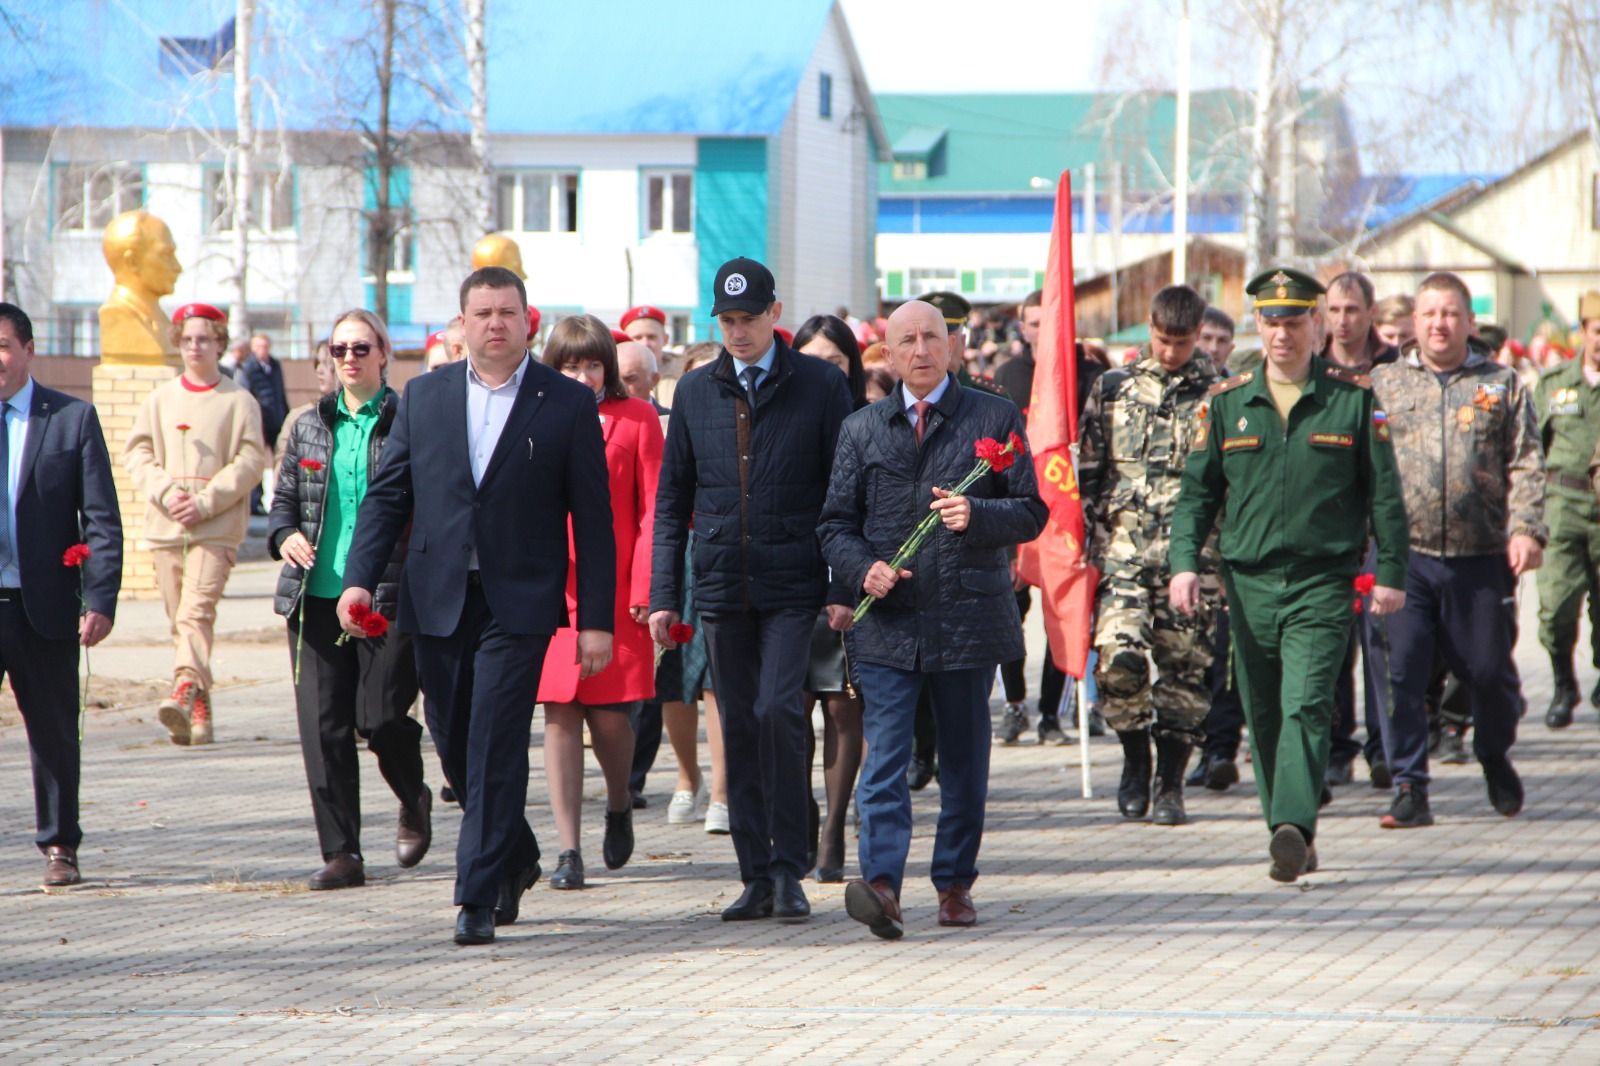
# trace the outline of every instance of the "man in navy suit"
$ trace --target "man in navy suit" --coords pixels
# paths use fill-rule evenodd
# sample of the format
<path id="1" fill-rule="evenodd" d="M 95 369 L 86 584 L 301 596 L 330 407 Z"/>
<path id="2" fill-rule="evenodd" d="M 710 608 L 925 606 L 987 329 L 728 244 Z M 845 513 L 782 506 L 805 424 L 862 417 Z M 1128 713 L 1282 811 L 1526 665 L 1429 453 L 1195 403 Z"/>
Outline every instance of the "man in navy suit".
<path id="1" fill-rule="evenodd" d="M 78 646 L 95 646 L 111 631 L 121 579 L 122 528 L 108 452 L 94 406 L 34 383 L 29 372 L 34 350 L 31 319 L 17 306 L 0 302 L 0 537 L 0 673 L 8 676 L 26 727 L 33 770 L 38 844 L 46 856 L 45 887 L 67 886 L 80 881 L 76 852 L 82 836 L 79 820 Z M 74 567 L 65 556 L 69 547 L 86 544 L 91 554 Z"/>
<path id="2" fill-rule="evenodd" d="M 396 541 L 409 529 L 409 548 L 400 590 L 399 627 L 414 636 L 429 729 L 446 773 L 464 805 L 457 849 L 457 944 L 490 944 L 495 926 L 515 922 L 521 894 L 540 876 L 538 843 L 525 818 L 530 725 L 549 636 L 568 623 L 565 601 L 569 514 L 577 553 L 578 653 L 583 678 L 605 669 L 611 657 L 615 554 L 604 446 L 593 392 L 529 358 L 527 296 L 521 279 L 504 268 L 488 267 L 469 274 L 460 291 L 468 358 L 415 378 L 406 387 L 383 459 L 361 504 L 338 611 L 346 632 L 360 634 L 350 609 L 369 604 Z"/>

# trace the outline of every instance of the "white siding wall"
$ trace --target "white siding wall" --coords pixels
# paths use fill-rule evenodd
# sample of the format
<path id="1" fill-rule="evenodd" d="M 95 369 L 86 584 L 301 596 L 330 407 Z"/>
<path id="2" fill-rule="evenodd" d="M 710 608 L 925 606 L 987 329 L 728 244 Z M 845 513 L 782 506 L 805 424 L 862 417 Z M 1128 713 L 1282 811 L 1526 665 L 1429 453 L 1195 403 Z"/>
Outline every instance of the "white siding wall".
<path id="1" fill-rule="evenodd" d="M 530 299 L 537 306 L 568 310 L 583 309 L 613 324 L 631 303 L 649 303 L 669 309 L 689 309 L 695 305 L 698 262 L 693 235 L 660 235 L 644 238 L 641 217 L 643 202 L 641 172 L 656 168 L 694 169 L 697 143 L 693 137 L 561 137 L 503 136 L 491 140 L 491 155 L 497 168 L 544 168 L 579 172 L 579 217 L 577 233 L 514 234 L 522 251 Z M 631 302 L 628 269 L 630 255 L 633 269 Z"/>
<path id="2" fill-rule="evenodd" d="M 858 317 L 869 317 L 875 310 L 875 282 L 868 272 L 871 210 L 869 169 L 877 164 L 870 154 L 867 122 L 855 113 L 864 108 L 845 50 L 846 27 L 840 10 L 834 6 L 800 81 L 795 103 L 773 147 L 772 246 L 768 253 L 785 306 L 784 317 L 791 329 L 813 313 L 832 312 L 843 303 Z M 820 75 L 825 72 L 832 76 L 832 116 L 826 119 L 819 116 Z"/>

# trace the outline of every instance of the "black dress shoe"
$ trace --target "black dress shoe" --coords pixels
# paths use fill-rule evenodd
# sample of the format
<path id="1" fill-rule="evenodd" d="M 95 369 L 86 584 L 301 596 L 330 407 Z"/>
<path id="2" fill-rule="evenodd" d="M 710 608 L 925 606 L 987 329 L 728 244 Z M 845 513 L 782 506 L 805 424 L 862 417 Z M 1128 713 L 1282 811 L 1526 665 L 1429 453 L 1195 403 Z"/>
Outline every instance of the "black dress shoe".
<path id="1" fill-rule="evenodd" d="M 357 855 L 349 853 L 335 853 L 329 857 L 325 866 L 309 879 L 308 886 L 313 891 L 340 889 L 364 885 L 364 867 L 362 859 Z"/>
<path id="2" fill-rule="evenodd" d="M 458 799 L 456 793 L 450 785 L 446 783 L 439 788 L 439 797 L 442 802 L 449 803 L 457 803 Z"/>
<path id="3" fill-rule="evenodd" d="M 1524 801 L 1524 792 L 1521 780 L 1508 758 L 1503 756 L 1493 759 L 1485 759 L 1482 763 L 1490 801 L 1496 811 L 1506 817 L 1511 817 L 1521 812 Z"/>
<path id="4" fill-rule="evenodd" d="M 537 860 L 533 860 L 529 866 L 523 868 L 501 882 L 497 902 L 493 910 L 493 925 L 512 925 L 517 919 L 520 907 L 520 898 L 540 877 L 542 870 Z"/>
<path id="5" fill-rule="evenodd" d="M 747 884 L 738 900 L 721 912 L 722 921 L 742 921 L 762 919 L 771 917 L 773 913 L 773 887 L 771 882 L 766 880 L 756 880 Z"/>
<path id="6" fill-rule="evenodd" d="M 811 913 L 811 907 L 804 893 L 799 879 L 787 874 L 776 874 L 773 879 L 775 900 L 772 914 L 780 921 L 792 924 L 807 920 Z"/>
<path id="7" fill-rule="evenodd" d="M 454 937 L 455 944 L 463 946 L 491 944 L 495 939 L 496 909 L 485 906 L 463 905 L 459 913 Z"/>
<path id="8" fill-rule="evenodd" d="M 425 785 L 419 795 L 415 810 L 405 806 L 401 807 L 396 837 L 396 857 L 398 865 L 404 868 L 412 868 L 419 864 L 430 848 L 432 832 L 431 822 L 432 792 Z"/>
<path id="9" fill-rule="evenodd" d="M 1389 790 L 1393 785 L 1393 779 L 1392 772 L 1386 762 L 1381 757 L 1370 763 L 1369 774 L 1372 787 L 1379 790 Z"/>
<path id="10" fill-rule="evenodd" d="M 933 779 L 935 773 L 932 761 L 924 759 L 914 754 L 908 766 L 907 774 L 908 786 L 913 791 L 919 791 L 926 787 Z"/>
<path id="11" fill-rule="evenodd" d="M 620 811 L 607 811 L 605 815 L 605 832 L 603 842 L 602 857 L 607 868 L 614 870 L 625 866 L 631 857 L 635 844 L 633 825 L 633 815 L 631 807 Z"/>
<path id="12" fill-rule="evenodd" d="M 1220 756 L 1209 756 L 1206 765 L 1206 774 L 1204 785 L 1208 790 L 1221 792 L 1238 783 L 1240 776 L 1237 764 L 1233 759 Z"/>
<path id="13" fill-rule="evenodd" d="M 1347 760 L 1329 761 L 1325 773 L 1325 783 L 1329 786 L 1340 786 L 1350 784 L 1353 779 L 1353 774 L 1351 762 Z"/>
<path id="14" fill-rule="evenodd" d="M 577 890 L 585 887 L 584 869 L 580 852 L 574 849 L 560 852 L 558 858 L 558 867 L 548 882 L 551 888 L 557 890 Z"/>
<path id="15" fill-rule="evenodd" d="M 631 793 L 631 805 L 634 810 L 645 809 L 649 806 L 647 798 L 641 793 Z"/>

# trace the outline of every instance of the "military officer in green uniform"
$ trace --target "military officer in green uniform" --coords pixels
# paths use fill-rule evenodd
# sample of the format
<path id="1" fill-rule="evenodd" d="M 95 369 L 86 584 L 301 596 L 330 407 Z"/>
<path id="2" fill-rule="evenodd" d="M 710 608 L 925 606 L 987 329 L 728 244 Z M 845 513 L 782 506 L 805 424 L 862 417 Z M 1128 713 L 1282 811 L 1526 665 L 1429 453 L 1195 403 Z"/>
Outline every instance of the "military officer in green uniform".
<path id="1" fill-rule="evenodd" d="M 1595 619 L 1597 594 L 1600 590 L 1600 505 L 1591 489 L 1587 468 L 1600 440 L 1600 291 L 1590 291 L 1580 299 L 1579 312 L 1584 342 L 1581 356 L 1543 374 L 1533 393 L 1546 469 L 1545 519 L 1550 533 L 1543 565 L 1536 574 L 1539 596 L 1539 641 L 1552 659 L 1554 694 L 1546 714 L 1546 725 L 1553 730 L 1570 726 L 1579 694 L 1573 659 L 1583 598 L 1588 597 L 1591 622 Z M 1600 626 L 1591 626 L 1592 664 L 1600 668 Z M 1599 684 L 1591 695 L 1591 702 L 1600 707 Z"/>
<path id="2" fill-rule="evenodd" d="M 1265 358 L 1262 366 L 1214 386 L 1186 466 L 1171 533 L 1169 594 L 1174 608 L 1188 615 L 1200 607 L 1200 551 L 1220 515 L 1220 549 L 1232 625 L 1233 663 L 1250 731 L 1256 781 L 1271 836 L 1269 876 L 1290 883 L 1317 867 L 1314 838 L 1330 743 L 1336 674 L 1345 655 L 1356 595 L 1353 589 L 1370 527 L 1377 542 L 1376 586 L 1365 609 L 1384 616 L 1403 607 L 1408 547 L 1406 514 L 1385 415 L 1377 406 L 1367 378 L 1313 356 L 1315 308 L 1324 286 L 1300 271 L 1273 267 L 1248 283 Z"/>

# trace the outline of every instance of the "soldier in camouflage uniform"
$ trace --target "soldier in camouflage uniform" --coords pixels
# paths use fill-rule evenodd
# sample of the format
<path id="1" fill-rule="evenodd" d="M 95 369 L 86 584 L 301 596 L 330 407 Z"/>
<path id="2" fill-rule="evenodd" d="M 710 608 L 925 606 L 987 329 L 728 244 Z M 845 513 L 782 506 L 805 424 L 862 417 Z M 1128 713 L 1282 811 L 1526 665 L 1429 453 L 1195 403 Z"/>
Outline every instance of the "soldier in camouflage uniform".
<path id="1" fill-rule="evenodd" d="M 1551 657 L 1555 691 L 1546 715 L 1546 726 L 1556 730 L 1570 725 L 1580 696 L 1573 661 L 1581 606 L 1586 595 L 1593 623 L 1600 586 L 1600 505 L 1591 489 L 1588 466 L 1600 440 L 1600 291 L 1584 294 L 1578 307 L 1585 342 L 1581 356 L 1541 375 L 1533 395 L 1547 471 L 1545 516 L 1550 535 L 1545 562 L 1538 573 L 1540 643 Z M 1600 626 L 1591 626 L 1592 663 L 1600 668 Z M 1600 707 L 1600 688 L 1598 684 L 1590 700 Z"/>
<path id="2" fill-rule="evenodd" d="M 1208 357 L 1194 358 L 1205 301 L 1192 287 L 1177 285 L 1160 290 L 1152 301 L 1149 345 L 1132 366 L 1105 372 L 1091 392 L 1084 412 L 1079 474 L 1090 560 L 1101 571 L 1093 643 L 1099 655 L 1096 674 L 1103 714 L 1124 745 L 1124 765 L 1117 805 L 1125 818 L 1143 818 L 1150 804 L 1152 736 L 1156 747 L 1154 823 L 1165 825 L 1184 824 L 1183 776 L 1191 750 L 1203 740 L 1202 724 L 1212 701 L 1206 673 L 1213 660 L 1209 609 L 1187 618 L 1174 611 L 1166 599 L 1168 538 L 1184 465 L 1207 393 L 1222 377 Z M 1153 656 L 1157 675 L 1152 683 L 1150 662 Z"/>
<path id="3" fill-rule="evenodd" d="M 1392 706 L 1381 720 L 1385 751 L 1397 788 L 1391 811 L 1380 820 L 1383 828 L 1409 828 L 1433 824 L 1428 798 L 1428 724 L 1423 698 L 1434 673 L 1435 647 L 1470 695 L 1474 749 L 1484 773 L 1492 806 L 1508 818 L 1521 810 L 1522 784 L 1508 757 L 1521 708 L 1520 685 L 1512 659 L 1516 582 L 1523 572 L 1538 568 L 1547 536 L 1543 515 L 1545 472 L 1531 396 L 1514 370 L 1501 366 L 1468 342 L 1472 320 L 1470 291 L 1455 274 L 1434 273 L 1423 280 L 1416 301 L 1417 340 L 1398 362 L 1374 368 L 1371 383 L 1386 414 L 1404 490 L 1410 544 L 1405 607 L 1379 627 L 1378 658 L 1386 654 Z"/>

